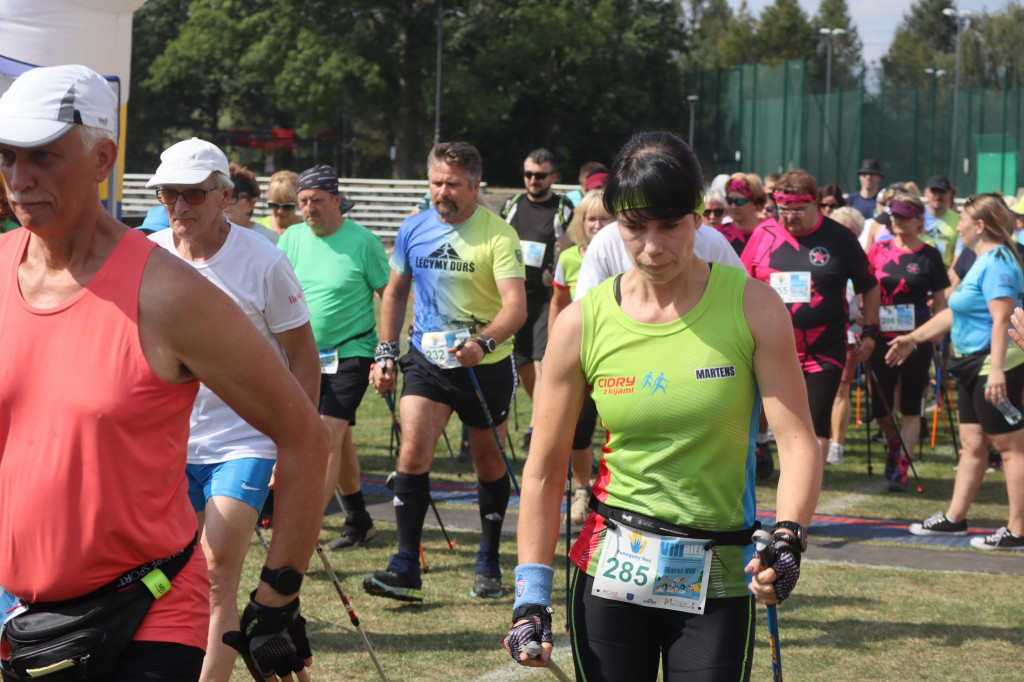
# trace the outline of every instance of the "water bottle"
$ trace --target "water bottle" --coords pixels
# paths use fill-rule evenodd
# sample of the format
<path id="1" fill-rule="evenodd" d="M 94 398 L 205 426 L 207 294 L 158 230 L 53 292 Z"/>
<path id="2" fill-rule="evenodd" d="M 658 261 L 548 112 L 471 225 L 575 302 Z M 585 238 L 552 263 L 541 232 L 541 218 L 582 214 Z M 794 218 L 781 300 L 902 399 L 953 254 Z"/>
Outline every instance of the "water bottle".
<path id="1" fill-rule="evenodd" d="M 996 404 L 996 408 L 1001 412 L 1008 424 L 1012 425 L 1016 425 L 1020 423 L 1022 419 L 1021 413 L 1005 396 L 1000 402 Z"/>

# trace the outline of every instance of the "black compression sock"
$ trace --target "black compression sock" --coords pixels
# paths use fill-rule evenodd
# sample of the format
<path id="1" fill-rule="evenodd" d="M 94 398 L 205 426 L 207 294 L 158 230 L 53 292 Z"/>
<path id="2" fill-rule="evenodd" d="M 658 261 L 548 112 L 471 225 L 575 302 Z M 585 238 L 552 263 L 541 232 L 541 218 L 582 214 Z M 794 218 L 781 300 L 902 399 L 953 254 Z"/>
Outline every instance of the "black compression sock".
<path id="1" fill-rule="evenodd" d="M 346 522 L 362 530 L 372 525 L 372 521 L 366 509 L 366 506 L 362 491 L 361 490 L 349 495 L 342 495 L 342 505 L 346 515 Z"/>
<path id="2" fill-rule="evenodd" d="M 510 495 L 510 480 L 507 473 L 500 478 L 489 483 L 478 479 L 478 493 L 479 511 L 481 519 L 481 544 L 487 546 L 496 552 L 500 542 L 501 530 Z"/>
<path id="3" fill-rule="evenodd" d="M 398 544 L 399 548 L 411 548 L 417 552 L 421 541 L 423 524 L 429 504 L 429 473 L 414 475 L 397 473 L 394 480 L 395 510 L 397 526 Z"/>

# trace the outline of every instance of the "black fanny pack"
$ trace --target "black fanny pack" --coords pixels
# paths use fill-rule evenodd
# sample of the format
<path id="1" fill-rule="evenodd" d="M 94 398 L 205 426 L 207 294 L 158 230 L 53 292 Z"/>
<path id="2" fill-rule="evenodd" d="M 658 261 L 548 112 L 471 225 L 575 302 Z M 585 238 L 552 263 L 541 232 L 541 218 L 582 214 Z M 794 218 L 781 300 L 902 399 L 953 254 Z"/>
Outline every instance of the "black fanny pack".
<path id="1" fill-rule="evenodd" d="M 632 511 L 611 507 L 598 500 L 595 495 L 591 495 L 589 507 L 605 519 L 633 528 L 652 532 L 662 536 L 705 539 L 713 541 L 716 546 L 743 546 L 753 544 L 752 534 L 762 526 L 758 520 L 750 527 L 734 531 L 713 531 L 682 526 L 670 523 Z"/>
<path id="2" fill-rule="evenodd" d="M 9 659 L 3 662 L 4 675 L 25 682 L 36 680 L 47 682 L 91 681 L 106 678 L 118 668 L 121 656 L 148 612 L 152 603 L 171 589 L 171 581 L 188 562 L 196 544 L 195 538 L 186 548 L 171 557 L 151 561 L 128 572 L 97 590 L 71 600 L 29 604 L 26 611 L 8 621 L 3 627 L 3 638 L 11 648 Z"/>
<path id="3" fill-rule="evenodd" d="M 990 354 L 990 349 L 987 348 L 979 352 L 950 357 L 947 362 L 947 368 L 950 374 L 962 383 L 969 383 L 975 380 L 979 374 L 985 360 Z"/>

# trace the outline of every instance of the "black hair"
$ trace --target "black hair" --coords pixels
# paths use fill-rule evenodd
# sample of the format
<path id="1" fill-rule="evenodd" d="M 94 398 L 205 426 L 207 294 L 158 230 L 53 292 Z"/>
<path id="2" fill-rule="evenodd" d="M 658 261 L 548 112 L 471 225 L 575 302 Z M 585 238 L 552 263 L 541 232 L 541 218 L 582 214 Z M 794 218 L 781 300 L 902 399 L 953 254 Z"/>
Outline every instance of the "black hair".
<path id="1" fill-rule="evenodd" d="M 675 220 L 695 212 L 701 201 L 704 183 L 700 165 L 692 149 L 680 138 L 670 133 L 642 131 L 634 135 L 616 155 L 604 195 L 604 207 L 613 215 L 622 215 L 631 221 L 648 220 Z"/>

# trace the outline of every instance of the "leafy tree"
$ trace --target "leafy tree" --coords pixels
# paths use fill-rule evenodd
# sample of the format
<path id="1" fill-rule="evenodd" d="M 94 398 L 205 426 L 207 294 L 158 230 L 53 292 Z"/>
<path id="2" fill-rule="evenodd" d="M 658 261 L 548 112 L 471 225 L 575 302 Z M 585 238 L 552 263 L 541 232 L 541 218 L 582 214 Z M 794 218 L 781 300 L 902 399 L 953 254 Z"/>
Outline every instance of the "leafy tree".
<path id="1" fill-rule="evenodd" d="M 883 77 L 887 83 L 893 84 L 926 86 L 929 76 L 923 71 L 934 63 L 951 74 L 956 46 L 956 23 L 942 12 L 951 6 L 951 0 L 916 0 L 897 28 L 892 44 L 887 52 L 881 59 Z"/>
<path id="2" fill-rule="evenodd" d="M 716 68 L 721 65 L 722 59 L 721 51 L 719 47 L 727 32 L 732 18 L 732 11 L 726 0 L 690 0 L 690 16 L 686 22 L 689 43 L 687 53 L 684 57 L 683 66 L 687 70 Z"/>
<path id="3" fill-rule="evenodd" d="M 772 65 L 788 60 L 814 54 L 817 41 L 807 17 L 796 0 L 775 0 L 774 4 L 765 8 L 761 15 L 758 30 L 758 61 Z"/>
<path id="4" fill-rule="evenodd" d="M 740 6 L 729 22 L 727 28 L 718 45 L 722 66 L 730 67 L 755 61 L 760 53 L 760 45 L 757 32 L 758 23 L 749 10 L 746 0 L 741 0 Z"/>

